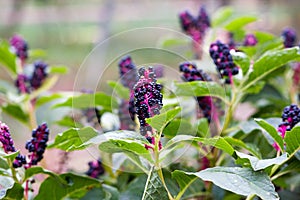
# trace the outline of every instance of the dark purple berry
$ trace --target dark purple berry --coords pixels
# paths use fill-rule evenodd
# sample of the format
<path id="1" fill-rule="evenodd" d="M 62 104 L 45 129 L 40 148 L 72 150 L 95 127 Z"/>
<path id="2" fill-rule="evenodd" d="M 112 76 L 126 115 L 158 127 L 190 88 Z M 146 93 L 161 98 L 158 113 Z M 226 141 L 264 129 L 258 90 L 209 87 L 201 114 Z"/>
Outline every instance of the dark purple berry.
<path id="1" fill-rule="evenodd" d="M 13 51 L 16 55 L 16 56 L 20 58 L 23 63 L 28 57 L 28 45 L 26 41 L 19 35 L 14 35 L 10 40 L 10 44 L 13 50 Z"/>
<path id="2" fill-rule="evenodd" d="M 245 46 L 255 46 L 257 44 L 257 40 L 255 36 L 252 34 L 247 34 L 245 37 L 243 44 Z"/>
<path id="3" fill-rule="evenodd" d="M 23 94 L 28 93 L 30 93 L 30 82 L 29 78 L 25 75 L 23 74 L 19 74 L 17 77 L 16 82 L 15 80 L 15 85 L 17 88 L 19 92 L 19 93 Z"/>
<path id="4" fill-rule="evenodd" d="M 30 78 L 30 84 L 33 89 L 38 89 L 43 83 L 45 79 L 48 75 L 47 70 L 48 65 L 45 63 L 41 61 L 36 61 L 34 64 L 34 69 L 33 73 Z"/>
<path id="5" fill-rule="evenodd" d="M 99 158 L 98 160 L 94 161 L 92 161 L 88 163 L 89 167 L 88 171 L 86 172 L 86 176 L 87 175 L 93 178 L 99 178 L 100 175 L 103 175 L 105 171 L 101 161 Z"/>
<path id="6" fill-rule="evenodd" d="M 285 28 L 282 32 L 282 34 L 281 34 L 283 38 L 284 43 L 284 47 L 287 48 L 289 48 L 295 46 L 297 38 L 296 33 L 296 31 L 294 29 L 290 28 Z"/>
<path id="7" fill-rule="evenodd" d="M 128 89 L 133 89 L 134 86 L 137 81 L 137 70 L 135 65 L 132 61 L 131 57 L 130 56 L 126 56 L 122 58 L 119 63 L 119 68 L 121 80 L 121 82 L 124 86 L 130 88 Z"/>

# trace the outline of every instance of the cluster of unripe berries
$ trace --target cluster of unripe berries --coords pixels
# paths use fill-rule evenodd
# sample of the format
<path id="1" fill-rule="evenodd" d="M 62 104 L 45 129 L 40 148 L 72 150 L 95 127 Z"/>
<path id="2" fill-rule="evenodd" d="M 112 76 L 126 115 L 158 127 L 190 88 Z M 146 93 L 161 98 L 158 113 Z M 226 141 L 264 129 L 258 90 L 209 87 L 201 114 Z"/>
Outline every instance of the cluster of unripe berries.
<path id="1" fill-rule="evenodd" d="M 99 159 L 95 161 L 91 161 L 88 163 L 89 167 L 88 171 L 86 172 L 86 176 L 87 175 L 93 178 L 99 178 L 99 176 L 104 174 L 105 171 L 101 161 L 100 159 Z"/>
<path id="2" fill-rule="evenodd" d="M 217 67 L 217 71 L 218 70 L 221 77 L 221 78 L 225 78 L 225 83 L 230 84 L 232 83 L 232 76 L 238 74 L 239 70 L 240 69 L 236 66 L 230 53 L 230 51 L 229 47 L 225 44 L 219 41 L 216 42 L 211 44 L 209 49 L 210 55 L 214 62 Z"/>
<path id="3" fill-rule="evenodd" d="M 32 139 L 27 142 L 25 146 L 25 147 L 30 153 L 29 157 L 29 161 L 26 160 L 26 156 L 19 154 L 16 157 L 13 163 L 13 167 L 17 168 L 23 166 L 23 164 L 25 168 L 29 168 L 33 165 L 37 165 L 37 164 L 43 157 L 44 152 L 47 145 L 46 143 L 47 143 L 49 135 L 49 130 L 46 123 L 45 123 L 41 125 L 36 129 L 32 131 Z M 5 153 L 9 153 L 16 152 L 16 150 L 14 146 L 14 143 L 11 137 L 10 131 L 8 126 L 0 121 L 0 141 L 5 152 Z"/>
<path id="4" fill-rule="evenodd" d="M 130 89 L 133 89 L 134 86 L 137 81 L 137 70 L 135 65 L 132 61 L 131 57 L 130 56 L 126 56 L 122 58 L 119 63 L 119 70 L 121 78 L 121 84 Z"/>
<path id="5" fill-rule="evenodd" d="M 207 13 L 205 8 L 203 7 L 201 7 L 199 13 L 197 17 L 195 17 L 187 11 L 180 13 L 179 16 L 182 29 L 184 32 L 193 38 L 193 40 L 201 43 L 207 30 L 210 26 L 210 21 Z"/>
<path id="6" fill-rule="evenodd" d="M 160 109 L 161 109 L 163 105 L 162 100 L 163 96 L 161 92 L 162 89 L 162 85 L 158 84 L 156 81 L 156 76 L 154 72 L 152 67 L 146 68 L 143 67 L 139 69 L 139 79 L 135 86 L 134 87 L 134 93 L 135 101 L 134 103 L 136 111 L 140 124 L 140 131 L 142 135 L 146 135 L 148 131 L 151 133 L 152 129 L 150 125 L 146 123 L 146 118 L 149 118 L 160 113 Z"/>

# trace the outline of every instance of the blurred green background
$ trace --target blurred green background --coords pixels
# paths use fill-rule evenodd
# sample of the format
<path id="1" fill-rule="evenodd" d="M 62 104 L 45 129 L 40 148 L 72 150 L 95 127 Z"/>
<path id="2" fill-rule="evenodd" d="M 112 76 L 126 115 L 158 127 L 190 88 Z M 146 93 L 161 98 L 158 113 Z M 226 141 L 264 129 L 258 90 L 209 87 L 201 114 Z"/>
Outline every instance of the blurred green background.
<path id="1" fill-rule="evenodd" d="M 195 14 L 201 5 L 205 5 L 210 15 L 220 7 L 226 5 L 233 6 L 237 12 L 251 14 L 257 14 L 260 20 L 255 25 L 255 29 L 269 31 L 279 36 L 281 31 L 285 26 L 291 26 L 298 30 L 300 29 L 300 14 L 298 10 L 300 3 L 298 0 L 253 0 L 249 1 L 239 0 L 209 0 L 205 1 L 195 0 L 129 0 L 88 0 L 84 1 L 76 0 L 0 0 L 0 38 L 8 39 L 14 33 L 18 33 L 24 36 L 29 44 L 30 48 L 35 48 L 44 49 L 47 53 L 46 61 L 51 64 L 62 64 L 66 65 L 70 68 L 70 72 L 59 81 L 59 89 L 64 90 L 68 90 L 72 89 L 75 76 L 77 70 L 84 60 L 84 59 L 99 42 L 103 41 L 111 36 L 133 28 L 154 27 L 158 27 L 169 28 L 173 30 L 180 31 L 180 27 L 178 21 L 178 12 L 185 10 L 190 10 Z M 129 46 L 136 43 L 147 44 L 147 37 L 138 37 L 132 34 L 132 37 L 120 38 L 118 42 L 114 42 L 113 47 L 108 44 L 107 53 L 108 54 L 119 49 L 118 45 L 123 46 Z M 101 66 L 101 56 L 98 61 Z"/>

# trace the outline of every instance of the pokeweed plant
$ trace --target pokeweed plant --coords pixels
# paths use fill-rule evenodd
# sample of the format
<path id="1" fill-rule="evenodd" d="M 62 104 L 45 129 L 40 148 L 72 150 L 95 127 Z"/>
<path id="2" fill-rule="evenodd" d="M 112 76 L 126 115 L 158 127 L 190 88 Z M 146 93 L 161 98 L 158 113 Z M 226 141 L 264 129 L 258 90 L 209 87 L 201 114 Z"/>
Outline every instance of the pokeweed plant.
<path id="1" fill-rule="evenodd" d="M 163 74 L 160 66 L 146 66 L 138 68 L 129 55 L 121 58 L 119 64 L 120 82 L 109 81 L 108 85 L 117 93 L 117 98 L 102 92 L 92 92 L 82 91 L 72 95 L 66 92 L 52 93 L 48 91 L 58 78 L 53 73 L 65 73 L 65 67 L 48 65 L 41 61 L 28 64 L 28 59 L 35 56 L 21 36 L 13 36 L 9 43 L 0 41 L 0 61 L 14 81 L 9 82 L 1 81 L 1 110 L 33 129 L 32 138 L 24 145 L 30 154 L 19 151 L 13 140 L 15 136 L 4 122 L 0 122 L 0 141 L 2 145 L 0 178 L 1 182 L 0 197 L 6 199 L 144 199 L 243 199 L 296 199 L 299 195 L 300 134 L 299 81 L 299 64 L 300 60 L 299 47 L 295 46 L 297 34 L 291 28 L 285 29 L 280 37 L 264 32 L 257 31 L 247 32 L 246 25 L 257 20 L 254 16 L 239 16 L 229 7 L 219 9 L 211 18 L 203 6 L 196 18 L 188 10 L 178 15 L 183 32 L 187 34 L 188 42 L 192 44 L 193 56 L 175 66 L 184 81 L 168 83 L 158 78 Z M 65 159 L 68 152 L 82 150 L 96 144 L 100 151 L 101 157 L 87 163 L 90 169 L 84 174 L 71 172 L 57 173 L 50 171 L 42 161 L 44 150 L 55 148 L 65 151 Z M 78 111 L 76 115 L 67 114 L 55 123 L 68 129 L 57 134 L 53 141 L 48 141 L 50 129 L 46 123 L 37 125 L 36 108 L 50 102 L 54 102 L 53 108 L 57 109 L 65 107 Z M 251 104 L 256 110 L 244 121 L 238 119 L 239 106 L 246 103 Z M 115 125 L 107 128 L 104 116 L 107 112 L 119 116 L 120 125 Z M 216 69 L 215 73 L 207 74 L 201 60 L 210 58 L 209 68 Z M 172 39 L 161 44 L 164 48 L 183 44 Z M 39 183 L 34 183 L 34 177 L 37 173 L 49 176 Z M 190 111 L 191 103 L 188 97 L 194 98 L 197 109 Z M 33 184 L 39 185 L 37 192 L 32 189 Z M 224 37 L 217 37 L 221 29 Z M 42 166 L 35 166 L 40 162 Z"/>

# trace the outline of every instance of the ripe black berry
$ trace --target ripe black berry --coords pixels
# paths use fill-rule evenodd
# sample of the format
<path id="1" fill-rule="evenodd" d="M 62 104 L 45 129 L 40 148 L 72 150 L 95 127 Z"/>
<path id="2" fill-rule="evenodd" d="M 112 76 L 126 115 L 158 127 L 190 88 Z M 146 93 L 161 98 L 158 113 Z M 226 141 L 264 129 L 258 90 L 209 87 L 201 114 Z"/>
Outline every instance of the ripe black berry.
<path id="1" fill-rule="evenodd" d="M 88 163 L 89 167 L 88 171 L 86 172 L 86 176 L 87 175 L 93 178 L 97 178 L 101 175 L 103 175 L 105 171 L 101 161 L 99 158 L 98 160 L 94 161 L 92 161 Z"/>
<path id="2" fill-rule="evenodd" d="M 296 31 L 294 29 L 290 28 L 285 28 L 282 32 L 282 34 L 281 34 L 283 38 L 284 43 L 284 47 L 287 48 L 295 46 L 296 41 L 297 39 L 296 35 Z"/>

